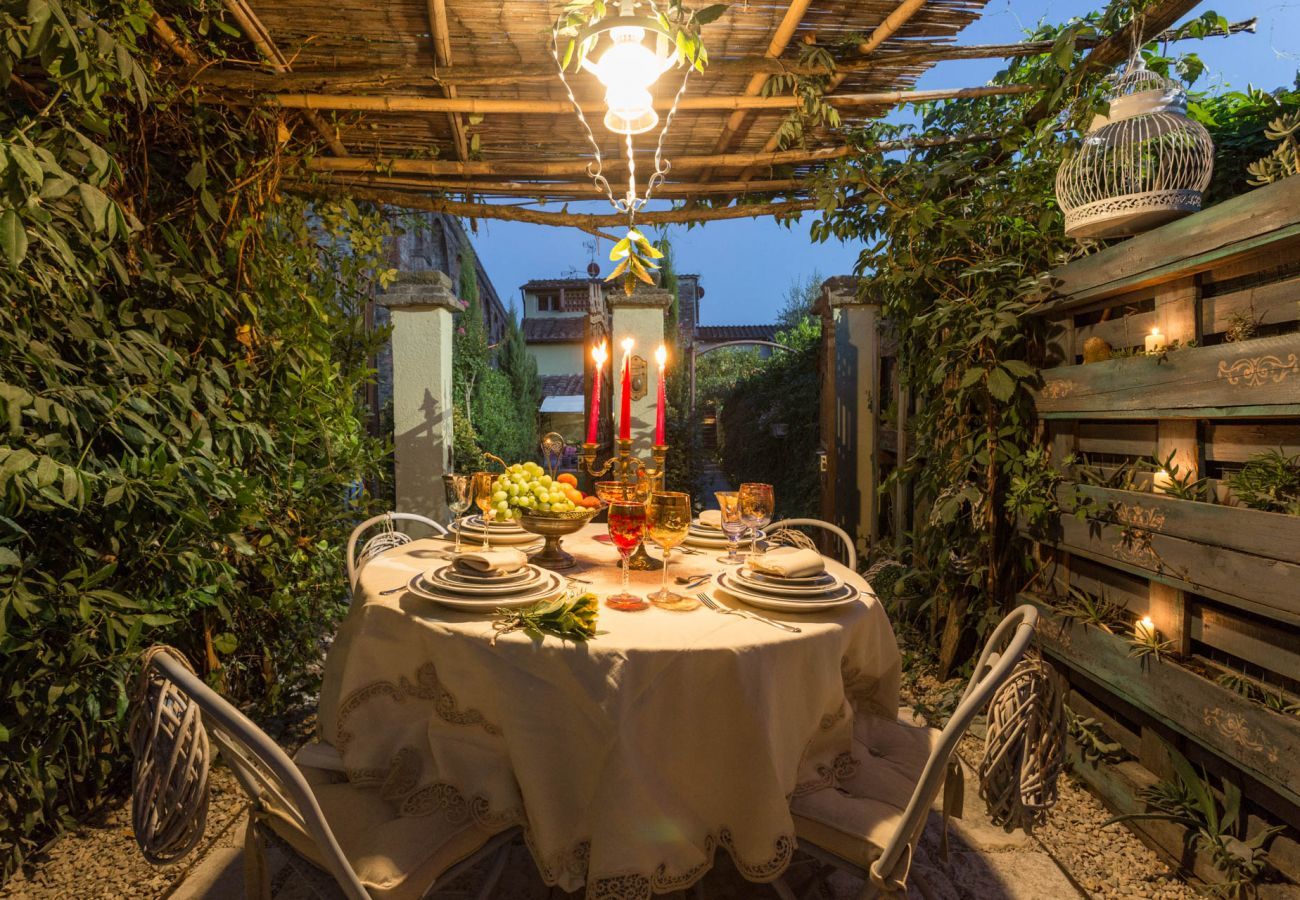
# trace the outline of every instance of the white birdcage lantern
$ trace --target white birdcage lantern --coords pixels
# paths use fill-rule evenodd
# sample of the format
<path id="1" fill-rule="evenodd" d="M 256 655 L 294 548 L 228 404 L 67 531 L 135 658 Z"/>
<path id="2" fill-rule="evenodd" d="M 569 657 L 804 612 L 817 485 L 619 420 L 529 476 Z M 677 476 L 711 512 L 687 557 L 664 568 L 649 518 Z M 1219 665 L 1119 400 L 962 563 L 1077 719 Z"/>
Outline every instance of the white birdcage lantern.
<path id="1" fill-rule="evenodd" d="M 1112 238 L 1134 235 L 1201 209 L 1203 190 L 1208 186 L 1213 168 L 1213 141 L 1204 127 L 1186 116 L 1187 96 L 1177 83 L 1147 69 L 1140 58 L 1130 62 L 1124 73 L 1111 84 L 1109 114 L 1093 118 L 1079 151 L 1064 162 L 1056 175 L 1056 194 L 1065 216 L 1065 234 L 1080 239 Z"/>

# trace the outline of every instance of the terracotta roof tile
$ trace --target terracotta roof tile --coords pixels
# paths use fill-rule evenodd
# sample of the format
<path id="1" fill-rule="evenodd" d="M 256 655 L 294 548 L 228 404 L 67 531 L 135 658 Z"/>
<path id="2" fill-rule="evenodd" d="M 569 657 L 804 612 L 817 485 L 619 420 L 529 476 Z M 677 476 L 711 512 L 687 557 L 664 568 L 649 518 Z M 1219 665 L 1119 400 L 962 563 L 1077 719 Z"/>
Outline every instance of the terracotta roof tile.
<path id="1" fill-rule="evenodd" d="M 575 396 L 584 394 L 584 377 L 581 373 L 573 375 L 549 375 L 541 377 L 543 397 Z"/>
<path id="2" fill-rule="evenodd" d="M 778 327 L 774 324 L 769 325 L 724 325 L 698 326 L 696 330 L 696 337 L 697 341 L 709 343 L 721 343 L 731 341 L 756 340 L 773 341 Z"/>
<path id="3" fill-rule="evenodd" d="M 545 317 L 525 318 L 522 323 L 522 330 L 525 341 L 531 343 L 560 342 L 581 342 L 584 336 L 584 319 L 580 316 L 570 316 L 566 317 Z"/>

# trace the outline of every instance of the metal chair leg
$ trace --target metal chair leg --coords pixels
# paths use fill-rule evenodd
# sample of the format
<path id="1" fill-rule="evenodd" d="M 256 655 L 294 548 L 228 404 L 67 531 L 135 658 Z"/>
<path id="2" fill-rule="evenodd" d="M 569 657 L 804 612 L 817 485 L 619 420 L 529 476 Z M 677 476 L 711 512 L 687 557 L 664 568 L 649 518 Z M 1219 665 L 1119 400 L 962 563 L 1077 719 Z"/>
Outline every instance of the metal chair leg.
<path id="1" fill-rule="evenodd" d="M 495 889 L 507 865 L 512 845 L 508 843 L 500 848 L 494 856 L 483 885 L 475 896 L 475 900 L 490 900 Z"/>

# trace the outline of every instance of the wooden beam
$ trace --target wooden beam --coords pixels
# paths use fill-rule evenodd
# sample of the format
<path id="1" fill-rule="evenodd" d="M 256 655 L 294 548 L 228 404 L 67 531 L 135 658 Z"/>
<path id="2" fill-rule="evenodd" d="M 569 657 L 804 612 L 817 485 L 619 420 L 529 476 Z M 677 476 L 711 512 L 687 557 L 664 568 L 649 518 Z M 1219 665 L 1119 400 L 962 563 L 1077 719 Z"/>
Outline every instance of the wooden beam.
<path id="1" fill-rule="evenodd" d="M 322 183 L 344 186 L 362 185 L 371 187 L 453 192 L 471 194 L 489 194 L 519 197 L 565 197 L 573 199 L 605 200 L 605 193 L 589 181 L 534 181 L 512 180 L 479 181 L 441 178 L 427 178 L 371 173 L 340 173 L 322 175 Z M 748 182 L 734 181 L 707 183 L 685 182 L 665 182 L 655 189 L 654 196 L 692 196 L 704 194 L 729 194 L 789 192 L 804 191 L 808 183 L 800 178 Z"/>
<path id="2" fill-rule="evenodd" d="M 444 0 L 428 0 L 427 5 L 436 62 L 439 67 L 452 65 L 452 52 L 448 19 Z M 463 121 L 459 113 L 449 111 L 448 116 L 456 157 L 463 162 L 469 158 L 469 149 Z M 458 95 L 455 85 L 448 84 L 443 86 L 445 97 L 454 98 Z"/>
<path id="3" fill-rule="evenodd" d="M 174 69 L 174 76 L 180 80 L 221 89 L 260 92 L 291 91 L 311 91 L 323 93 L 348 93 L 379 89 L 392 90 L 435 90 L 444 85 L 492 85 L 551 84 L 557 79 L 554 65 L 518 66 L 505 71 L 499 66 L 441 66 L 434 72 L 411 68 L 379 67 L 368 68 L 324 67 L 300 67 L 278 74 L 249 69 L 215 66 L 200 69 L 192 62 L 189 68 Z M 945 45 L 915 50 L 878 52 L 867 58 L 840 60 L 834 69 L 764 56 L 743 57 L 710 62 L 709 75 L 793 74 L 813 76 L 863 72 L 883 68 L 921 65 L 949 60 L 1022 58 L 1051 52 L 1053 41 L 1033 41 L 1009 44 Z M 1216 30 L 1210 34 L 1223 35 L 1255 31 L 1256 18 L 1232 23 L 1226 31 Z M 1188 39 L 1176 30 L 1167 30 L 1152 40 L 1169 41 Z M 1096 47 L 1104 39 L 1084 37 L 1076 43 L 1080 49 Z"/>
<path id="4" fill-rule="evenodd" d="M 572 107 L 567 100 L 523 100 L 484 98 L 463 98 L 285 93 L 264 95 L 252 101 L 273 107 L 293 109 L 368 112 L 457 112 L 475 114 L 529 114 L 572 115 Z M 921 90 L 847 94 L 830 98 L 836 107 L 887 106 L 950 99 L 1023 94 L 1041 91 L 1038 86 L 1029 83 L 1003 86 L 984 86 L 954 89 Z M 679 111 L 774 110 L 796 108 L 800 98 L 787 96 L 765 97 L 735 96 L 687 96 L 678 105 Z M 210 95 L 203 99 L 211 103 L 241 103 L 244 99 Z M 656 100 L 656 107 L 665 110 L 671 107 L 672 97 Z M 600 110 L 593 104 L 591 114 Z"/>
<path id="5" fill-rule="evenodd" d="M 427 193 L 410 193 L 361 187 L 334 187 L 304 180 L 287 179 L 281 182 L 281 188 L 312 196 L 334 197 L 344 196 L 359 200 L 411 209 L 444 213 L 467 218 L 487 218 L 563 227 L 575 227 L 588 231 L 601 228 L 627 228 L 626 214 L 583 214 L 545 211 L 504 204 L 476 203 L 444 199 L 432 196 Z M 771 216 L 797 215 L 817 207 L 818 201 L 810 199 L 760 203 L 712 209 L 704 208 L 681 209 L 639 213 L 636 221 L 642 225 L 673 224 Z"/>
<path id="6" fill-rule="evenodd" d="M 290 67 L 287 61 L 275 45 L 266 29 L 243 0 L 224 0 L 224 5 L 234 18 L 245 35 L 250 39 L 272 69 L 278 73 L 288 72 Z M 336 135 L 318 115 L 308 110 L 301 115 L 318 132 L 329 148 L 337 156 L 346 156 L 349 152 Z"/>
<path id="7" fill-rule="evenodd" d="M 480 161 L 463 162 L 447 160 L 412 159 L 387 157 L 367 158 L 353 156 L 345 158 L 313 157 L 304 162 L 309 171 L 436 176 L 492 176 L 512 178 L 549 178 L 572 176 L 585 176 L 591 161 L 588 157 L 535 162 L 526 160 Z M 773 167 L 814 165 L 853 155 L 997 140 L 1001 135 L 990 133 L 896 140 L 856 148 L 844 145 L 813 150 L 796 149 L 765 154 L 749 152 L 671 158 L 673 173 L 713 168 L 733 169 L 751 166 Z M 606 164 L 617 166 L 625 162 L 619 158 Z"/>

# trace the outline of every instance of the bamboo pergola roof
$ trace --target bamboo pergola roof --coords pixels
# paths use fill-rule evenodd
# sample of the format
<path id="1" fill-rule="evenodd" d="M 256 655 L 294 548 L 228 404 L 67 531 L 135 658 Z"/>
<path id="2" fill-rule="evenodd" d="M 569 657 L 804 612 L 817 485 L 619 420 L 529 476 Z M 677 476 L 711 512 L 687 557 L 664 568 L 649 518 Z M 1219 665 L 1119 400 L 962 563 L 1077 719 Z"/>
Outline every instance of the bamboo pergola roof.
<path id="1" fill-rule="evenodd" d="M 222 0 L 257 52 L 258 60 L 205 64 L 155 16 L 154 31 L 176 51 L 208 102 L 269 106 L 306 121 L 301 138 L 322 139 L 327 151 L 308 160 L 320 183 L 389 202 L 424 199 L 408 204 L 474 216 L 484 200 L 603 199 L 585 172 L 592 155 L 560 81 L 551 52 L 551 30 L 562 0 L 279 0 Z M 809 207 L 801 186 L 810 170 L 848 152 L 842 135 L 826 129 L 809 130 L 796 147 L 781 148 L 777 131 L 798 102 L 788 90 L 772 91 L 768 79 L 783 72 L 832 75 L 824 94 L 847 126 L 881 116 L 897 104 L 944 98 L 1034 91 L 1027 85 L 914 91 L 916 79 L 941 59 L 1018 57 L 1050 50 L 1049 43 L 962 47 L 955 37 L 980 14 L 987 0 L 733 0 L 726 12 L 702 31 L 711 61 L 703 74 L 694 73 L 663 147 L 673 170 L 656 195 L 667 199 L 759 197 L 748 215 Z M 584 73 L 569 77 L 602 148 L 615 190 L 626 174 L 620 138 L 601 127 L 602 95 L 594 77 Z M 1197 0 L 1159 0 L 1147 23 L 1166 28 Z M 833 73 L 800 62 L 804 44 L 827 48 L 838 59 Z M 670 70 L 655 86 L 663 117 L 680 80 L 680 70 Z M 638 168 L 643 177 L 651 168 L 656 132 L 636 137 Z M 1094 56 L 1110 57 L 1129 36 L 1094 41 Z M 511 204 L 523 217 L 556 215 Z M 731 217 L 731 210 L 712 209 L 708 218 Z"/>

